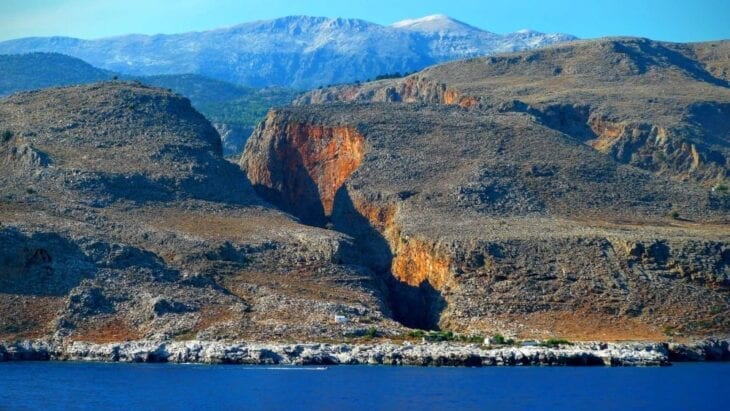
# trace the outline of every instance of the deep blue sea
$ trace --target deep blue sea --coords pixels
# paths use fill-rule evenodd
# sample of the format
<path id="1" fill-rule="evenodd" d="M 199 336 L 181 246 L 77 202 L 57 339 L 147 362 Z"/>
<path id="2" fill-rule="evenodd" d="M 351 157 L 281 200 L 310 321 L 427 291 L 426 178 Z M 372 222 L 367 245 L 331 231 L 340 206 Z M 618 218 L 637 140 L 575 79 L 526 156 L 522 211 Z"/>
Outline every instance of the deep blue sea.
<path id="1" fill-rule="evenodd" d="M 124 364 L 42 362 L 16 363 L 0 363 L 0 409 L 21 410 L 87 409 L 92 410 L 116 409 L 121 410 L 239 409 L 396 410 L 530 410 L 534 409 L 629 410 L 651 409 L 662 410 L 730 410 L 730 363 L 683 364 L 659 368 L 504 367 L 484 368 L 429 368 L 373 366 L 338 366 L 321 369 L 298 367 L 232 366 L 220 365 Z"/>

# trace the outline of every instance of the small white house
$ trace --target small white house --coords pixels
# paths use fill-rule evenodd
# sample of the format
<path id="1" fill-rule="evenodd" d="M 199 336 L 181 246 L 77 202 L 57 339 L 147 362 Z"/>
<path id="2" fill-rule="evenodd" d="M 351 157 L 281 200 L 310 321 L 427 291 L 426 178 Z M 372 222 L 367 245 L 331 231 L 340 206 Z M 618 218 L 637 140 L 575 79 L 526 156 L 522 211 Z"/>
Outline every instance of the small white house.
<path id="1" fill-rule="evenodd" d="M 348 322 L 348 318 L 346 316 L 342 315 L 335 315 L 334 317 L 335 323 L 340 324 L 344 324 Z"/>

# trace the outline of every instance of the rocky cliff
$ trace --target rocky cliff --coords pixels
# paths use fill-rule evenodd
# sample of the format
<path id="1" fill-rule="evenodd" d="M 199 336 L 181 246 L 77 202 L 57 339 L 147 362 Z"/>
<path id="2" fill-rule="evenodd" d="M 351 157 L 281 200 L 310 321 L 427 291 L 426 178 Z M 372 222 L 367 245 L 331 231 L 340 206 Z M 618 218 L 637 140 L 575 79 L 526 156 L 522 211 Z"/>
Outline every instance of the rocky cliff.
<path id="1" fill-rule="evenodd" d="M 727 217 L 730 206 L 726 196 L 696 184 L 658 176 L 605 155 L 559 131 L 546 127 L 529 114 L 480 111 L 442 105 L 372 103 L 312 105 L 273 110 L 250 139 L 241 162 L 257 192 L 273 203 L 278 204 L 310 224 L 329 226 L 352 237 L 362 262 L 387 283 L 393 317 L 411 327 L 476 332 L 502 332 L 525 337 L 558 335 L 579 339 L 662 339 L 674 335 L 702 335 L 728 332 L 730 325 L 728 291 L 730 280 Z"/>
<path id="2" fill-rule="evenodd" d="M 730 162 L 730 84 L 727 79 L 730 64 L 727 58 L 728 42 L 685 44 L 665 43 L 633 38 L 611 38 L 557 45 L 538 50 L 467 60 L 433 67 L 405 78 L 315 90 L 300 97 L 296 104 L 316 104 L 340 101 L 353 102 L 413 102 L 455 105 L 476 110 L 529 113 L 545 126 L 564 133 L 621 162 L 674 178 L 699 181 L 709 186 L 726 184 Z"/>

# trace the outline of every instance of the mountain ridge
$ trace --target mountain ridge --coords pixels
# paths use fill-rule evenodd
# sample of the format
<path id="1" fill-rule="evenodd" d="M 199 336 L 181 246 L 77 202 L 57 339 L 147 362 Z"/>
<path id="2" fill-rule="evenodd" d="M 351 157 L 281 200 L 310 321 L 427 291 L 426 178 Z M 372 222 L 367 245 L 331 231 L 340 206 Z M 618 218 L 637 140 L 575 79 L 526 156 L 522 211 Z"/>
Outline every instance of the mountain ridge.
<path id="1" fill-rule="evenodd" d="M 79 85 L 118 79 L 138 81 L 148 85 L 169 89 L 188 98 L 194 107 L 210 120 L 223 137 L 223 147 L 226 155 L 239 155 L 247 138 L 255 126 L 264 116 L 270 106 L 286 104 L 294 97 L 294 91 L 286 88 L 270 88 L 254 89 L 210 78 L 197 74 L 156 75 L 150 76 L 129 76 L 95 67 L 79 59 L 61 54 L 36 52 L 24 54 L 0 55 L 0 72 L 4 74 L 0 81 L 0 98 L 20 92 L 53 87 Z"/>
<path id="2" fill-rule="evenodd" d="M 516 33 L 500 35 L 479 29 L 449 18 L 412 20 L 416 24 L 458 26 L 459 30 L 424 31 L 419 28 L 386 26 L 358 19 L 299 16 L 290 16 L 277 19 L 248 22 L 228 27 L 196 32 L 148 35 L 133 34 L 89 40 L 66 37 L 31 37 L 0 42 L 0 54 L 14 54 L 32 52 L 56 52 L 79 58 L 97 67 L 130 75 L 149 75 L 193 73 L 238 84 L 257 87 L 276 85 L 306 89 L 323 85 L 366 80 L 381 74 L 415 71 L 440 62 L 491 54 L 495 52 L 527 49 L 576 39 L 568 34 Z M 467 36 L 463 31 L 465 26 L 471 29 Z"/>

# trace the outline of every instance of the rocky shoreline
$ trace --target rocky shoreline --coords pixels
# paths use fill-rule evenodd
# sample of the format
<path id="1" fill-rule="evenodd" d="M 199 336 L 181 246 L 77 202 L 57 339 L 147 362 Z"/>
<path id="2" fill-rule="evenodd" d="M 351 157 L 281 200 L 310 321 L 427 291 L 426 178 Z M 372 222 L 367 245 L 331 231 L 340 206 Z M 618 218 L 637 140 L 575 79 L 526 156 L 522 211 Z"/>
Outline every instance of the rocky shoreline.
<path id="1" fill-rule="evenodd" d="M 555 366 L 597 365 L 610 366 L 662 366 L 684 361 L 730 361 L 730 339 L 709 339 L 689 344 L 663 343 L 581 343 L 556 347 L 529 346 L 489 348 L 474 344 L 436 343 L 414 344 L 410 343 L 344 344 L 309 343 L 291 344 L 226 343 L 213 341 L 160 342 L 140 341 L 99 344 L 76 342 L 63 344 L 46 341 L 32 341 L 0 342 L 0 361 L 72 361 L 178 363 L 267 365 L 403 365 L 426 366 L 511 366 L 522 365 Z"/>

